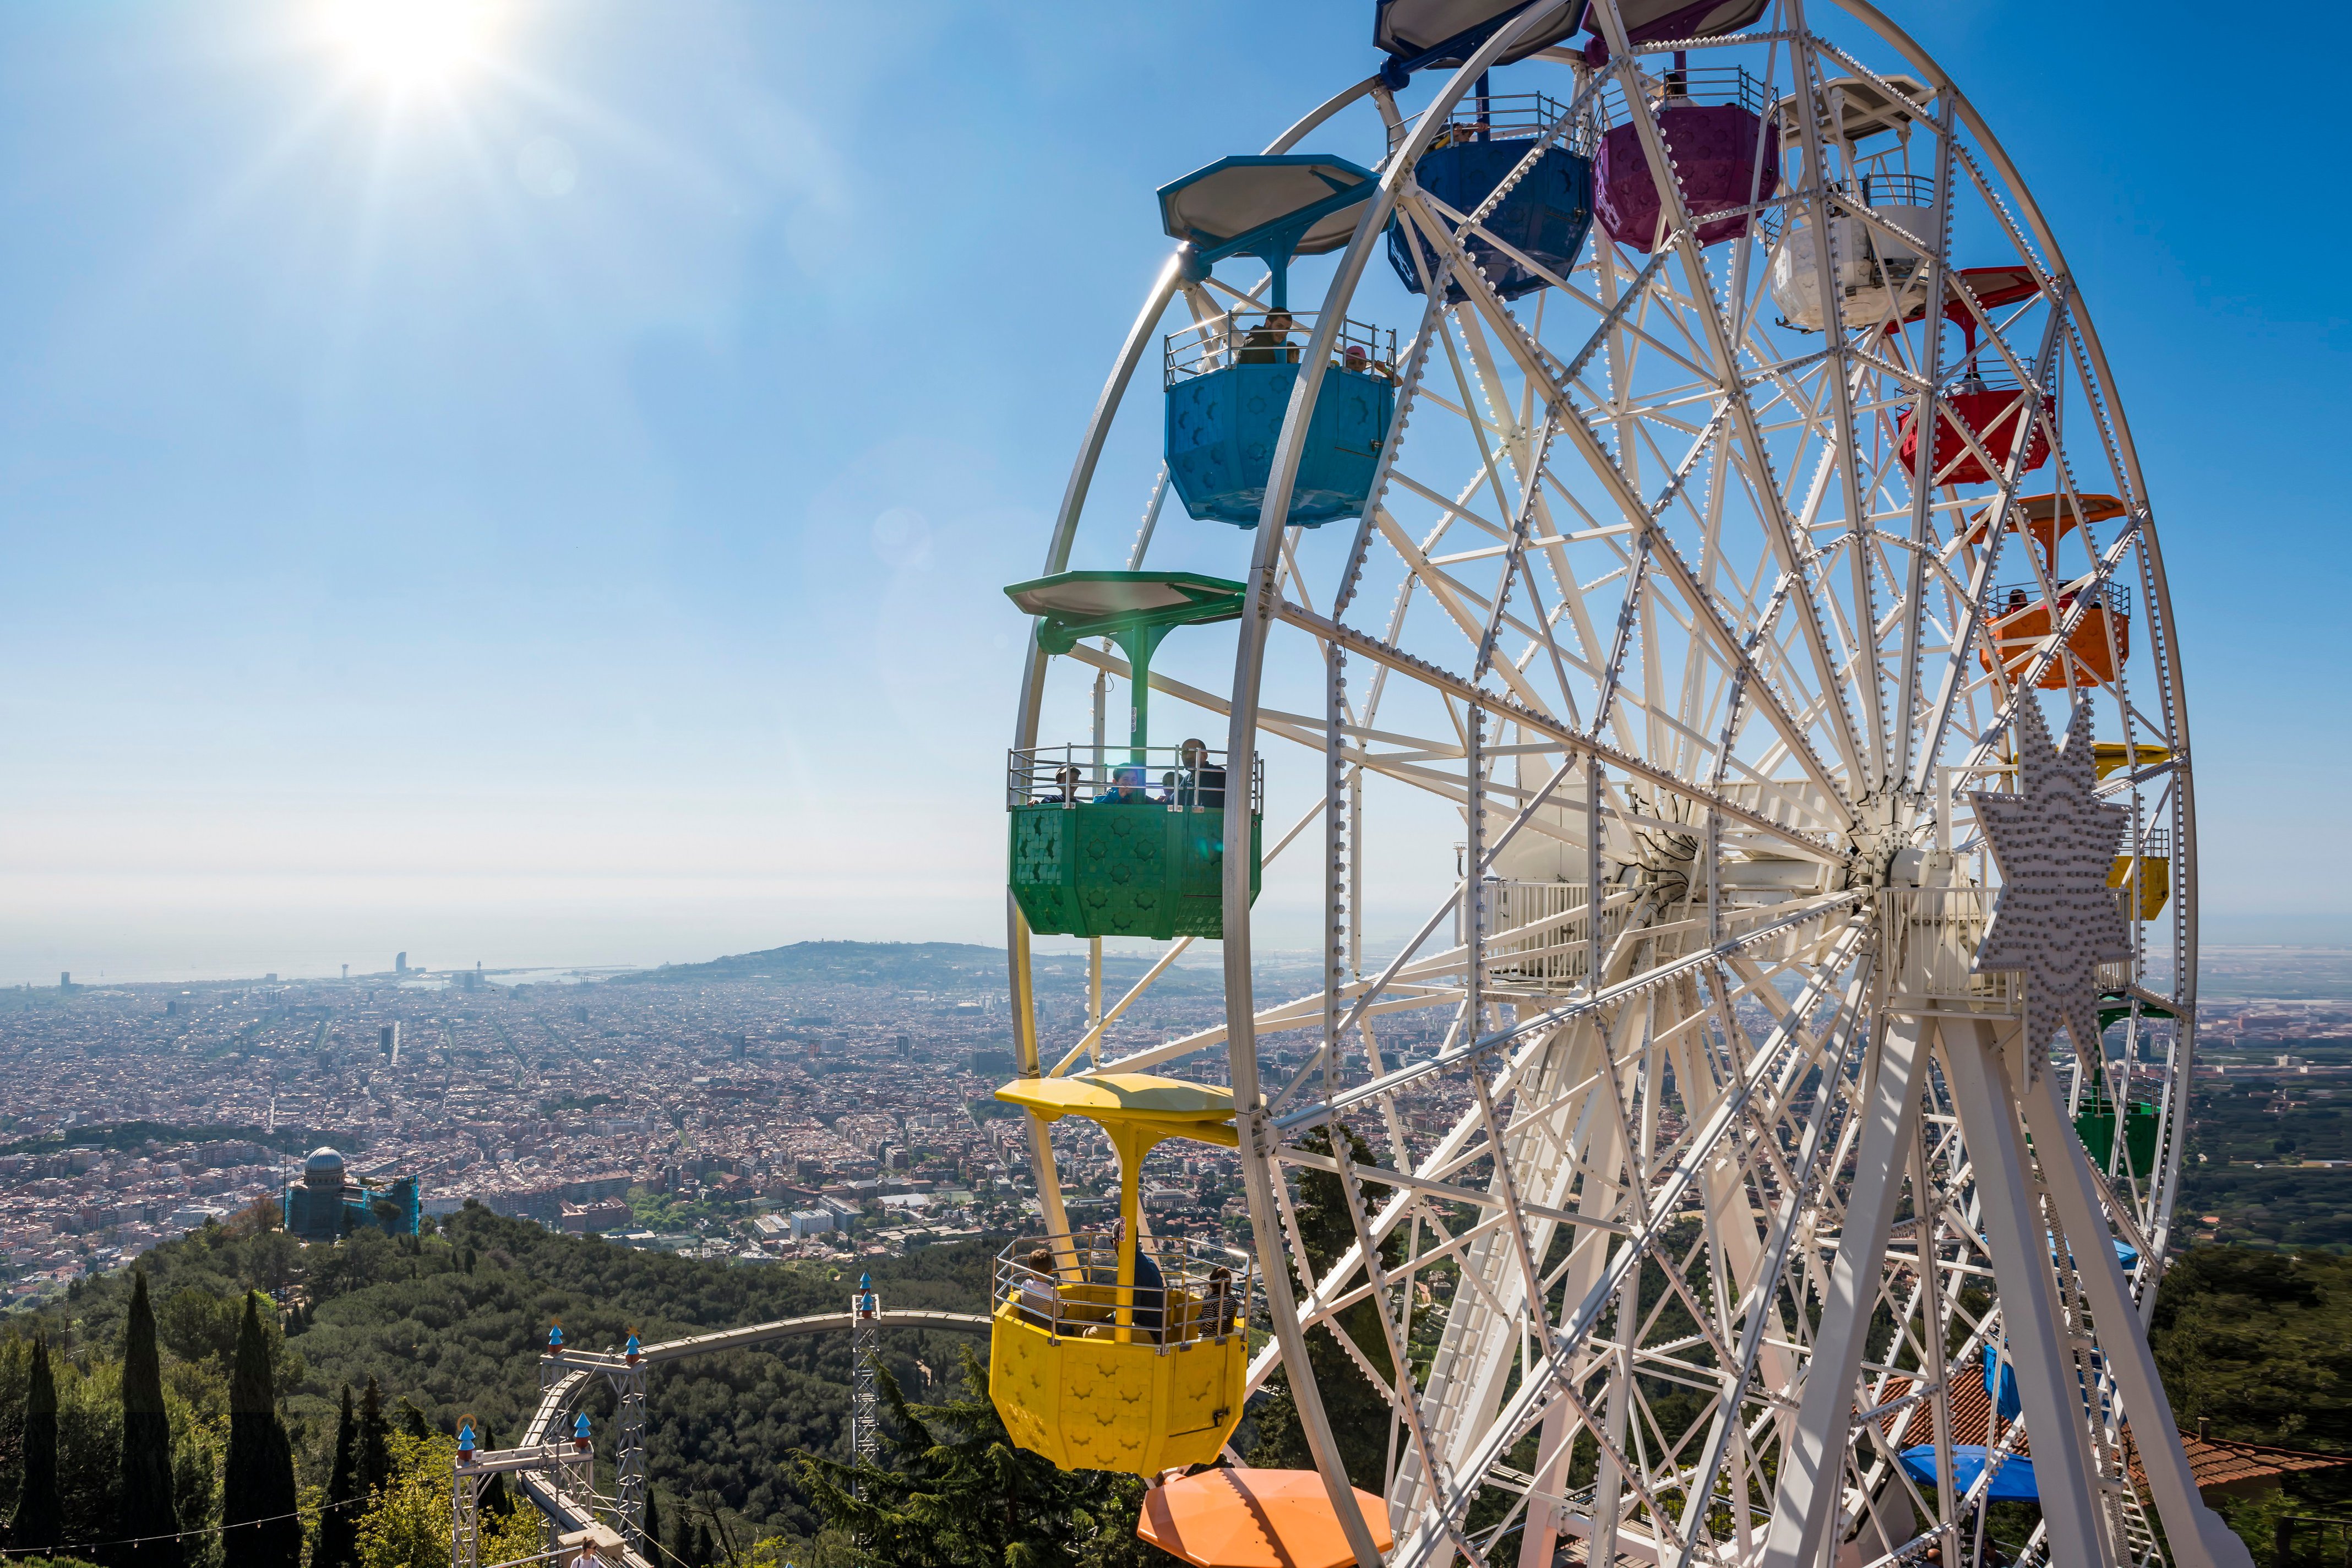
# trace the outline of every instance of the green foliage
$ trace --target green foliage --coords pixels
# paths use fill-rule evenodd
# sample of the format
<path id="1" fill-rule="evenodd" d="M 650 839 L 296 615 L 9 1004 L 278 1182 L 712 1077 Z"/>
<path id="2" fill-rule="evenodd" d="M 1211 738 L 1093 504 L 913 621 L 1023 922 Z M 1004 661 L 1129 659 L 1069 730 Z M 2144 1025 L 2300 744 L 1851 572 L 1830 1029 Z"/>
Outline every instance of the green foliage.
<path id="1" fill-rule="evenodd" d="M 2217 1437 L 2352 1453 L 2352 1258 L 2313 1253 L 2286 1255 L 2242 1247 L 2194 1248 L 2174 1262 L 2164 1278 L 2152 1320 L 2151 1338 L 2171 1401 L 2187 1427 L 2207 1419 Z"/>
<path id="2" fill-rule="evenodd" d="M 887 1463 L 871 1467 L 846 1465 L 801 1450 L 793 1456 L 818 1507 L 834 1531 L 862 1542 L 862 1560 L 879 1568 L 1119 1568 L 1136 1561 L 1119 1542 L 1131 1542 L 1143 1489 L 1130 1479 L 1095 1472 L 1063 1473 L 1041 1457 L 1014 1447 L 992 1403 L 980 1391 L 924 1406 L 908 1403 L 895 1376 L 883 1367 L 877 1381 L 893 1421 L 883 1436 Z M 986 1372 L 976 1353 L 967 1346 L 961 1358 L 966 1388 L 984 1391 Z"/>
<path id="3" fill-rule="evenodd" d="M 2291 1255 L 2241 1246 L 2195 1247 L 2174 1261 L 2164 1277 L 2152 1317 L 2150 1336 L 2168 1396 L 2184 1428 L 2194 1432 L 2201 1421 L 2214 1437 L 2352 1455 L 2352 1258 L 2308 1251 Z M 2273 1532 L 2280 1516 L 2352 1515 L 2352 1468 L 2289 1477 L 2284 1487 L 2250 1497 L 2224 1497 L 2217 1505 L 2263 1568 L 2273 1568 Z"/>
<path id="4" fill-rule="evenodd" d="M 6 1538 L 8 1546 L 18 1551 L 49 1551 L 61 1543 L 63 1524 L 58 1471 L 58 1397 L 46 1337 L 36 1337 L 29 1355 L 19 1453 L 21 1465 L 19 1492 Z"/>
<path id="5" fill-rule="evenodd" d="M 353 1568 L 357 1562 L 359 1520 L 363 1505 L 358 1481 L 358 1426 L 351 1387 L 347 1383 L 342 1386 L 340 1414 L 335 1434 L 331 1464 L 312 1560 L 312 1568 Z"/>
<path id="6" fill-rule="evenodd" d="M 222 1482 L 223 1550 L 241 1568 L 299 1568 L 303 1542 L 303 1527 L 296 1514 L 298 1493 L 289 1441 L 277 1410 L 268 1343 L 259 1319 L 257 1296 L 248 1295 L 237 1338 L 234 1371 L 228 1385 L 229 1433 Z"/>
<path id="7" fill-rule="evenodd" d="M 549 1321 L 560 1318 L 572 1344 L 615 1349 L 634 1326 L 648 1342 L 711 1329 L 842 1309 L 856 1277 L 825 1265 L 727 1266 L 590 1242 L 474 1208 L 448 1217 L 437 1235 L 399 1243 L 368 1231 L 333 1247 L 212 1226 L 152 1250 L 142 1261 L 156 1311 L 182 1520 L 191 1531 L 217 1521 L 236 1335 L 248 1287 L 287 1289 L 296 1304 L 282 1334 L 265 1306 L 258 1315 L 299 1484 L 311 1502 L 335 1491 L 339 1393 L 351 1385 L 356 1427 L 360 1388 L 375 1376 L 387 1415 L 404 1399 L 436 1434 L 453 1434 L 459 1414 L 473 1415 L 478 1433 L 519 1433 L 538 1398 L 537 1361 Z M 647 1438 L 649 1470 L 666 1502 L 691 1499 L 695 1519 L 719 1518 L 740 1548 L 763 1532 L 782 1532 L 802 1568 L 815 1568 L 822 1521 L 778 1457 L 793 1448 L 836 1454 L 845 1447 L 849 1364 L 846 1335 L 820 1335 L 664 1367 L 656 1378 Z M 128 1274 L 89 1279 L 77 1298 L 0 1321 L 0 1446 L 21 1430 L 32 1336 L 47 1332 L 58 1376 L 60 1499 L 66 1546 L 120 1535 L 107 1513 L 121 1447 L 120 1361 L 133 1281 Z M 972 1311 L 985 1300 L 990 1247 L 965 1243 L 875 1264 L 873 1273 L 889 1305 Z M 954 1365 L 961 1334 L 893 1331 L 883 1353 L 902 1378 Z M 316 1521 L 311 1568 L 354 1568 L 356 1509 Z M 606 1471 L 613 1463 L 609 1394 L 590 1402 Z M 17 1488 L 14 1468 L 0 1457 L 0 1521 L 10 1517 Z M 503 1505 L 503 1487 L 486 1492 L 486 1512 Z"/>
<path id="8" fill-rule="evenodd" d="M 357 1425 L 355 1474 L 358 1495 L 370 1498 L 384 1485 L 391 1472 L 390 1427 L 382 1409 L 382 1394 L 377 1377 L 372 1373 L 367 1379 L 361 1402 Z"/>
<path id="9" fill-rule="evenodd" d="M 445 1568 L 449 1560 L 455 1441 L 436 1435 L 420 1437 L 395 1431 L 386 1437 L 387 1470 L 358 1529 L 358 1561 L 362 1568 Z M 480 1561 L 488 1564 L 533 1555 L 539 1549 L 536 1514 L 484 1521 Z"/>
<path id="10" fill-rule="evenodd" d="M 136 1542 L 120 1549 L 120 1559 L 129 1568 L 179 1568 L 185 1558 L 177 1537 L 180 1521 L 172 1445 L 153 1315 L 144 1270 L 136 1272 L 124 1331 L 121 1399 L 119 1533 Z"/>

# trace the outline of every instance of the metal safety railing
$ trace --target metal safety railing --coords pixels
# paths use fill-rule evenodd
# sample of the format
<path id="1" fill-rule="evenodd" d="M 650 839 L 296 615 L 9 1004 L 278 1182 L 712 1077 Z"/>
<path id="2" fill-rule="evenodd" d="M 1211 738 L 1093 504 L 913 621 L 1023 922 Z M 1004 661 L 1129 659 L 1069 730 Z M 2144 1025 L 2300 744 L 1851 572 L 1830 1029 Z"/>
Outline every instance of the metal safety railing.
<path id="1" fill-rule="evenodd" d="M 1568 106 L 1542 93 L 1463 97 L 1446 121 L 1433 132 L 1428 153 L 1462 143 L 1532 139 L 1550 132 L 1568 113 Z M 1589 115 L 1568 129 L 1557 144 L 1589 157 L 1598 141 L 1598 130 Z M 1389 149 L 1391 153 L 1413 134 L 1423 117 L 1419 114 L 1402 120 L 1389 132 Z"/>
<path id="2" fill-rule="evenodd" d="M 2112 580 L 2099 586 L 2060 585 L 2056 597 L 2059 615 L 2066 615 L 2080 599 L 2090 596 L 2095 604 L 2103 604 L 2110 614 L 2126 616 L 2130 614 L 2131 592 L 2127 585 Z M 1987 612 L 1996 619 L 2040 605 L 2043 595 L 2039 583 L 2001 584 L 1991 590 Z"/>
<path id="3" fill-rule="evenodd" d="M 1297 363 L 1314 330 L 1318 312 L 1236 309 L 1168 335 L 1164 341 L 1164 378 L 1167 386 L 1237 365 Z M 1395 380 L 1397 353 L 1394 330 L 1380 329 L 1344 318 L 1334 343 L 1332 367 Z"/>
<path id="4" fill-rule="evenodd" d="M 2352 1518 L 2286 1515 L 2276 1519 L 2273 1531 L 2273 1568 L 2352 1568 Z"/>
<path id="5" fill-rule="evenodd" d="M 1900 173 L 1867 172 L 1850 179 L 1832 180 L 1827 188 L 1833 202 L 1875 208 L 1885 206 L 1933 207 L 1935 183 L 1927 177 Z M 1767 242 L 1778 244 L 1784 227 L 1792 220 L 1801 227 L 1811 220 L 1804 213 L 1793 211 L 1800 198 L 1785 186 L 1778 198 L 1766 204 L 1756 221 Z M 1902 250 L 1901 243 L 1885 238 L 1874 230 L 1865 229 L 1856 237 L 1856 243 L 1875 256 L 1883 249 Z M 1889 256 L 1883 264 L 1900 277 L 1908 277 L 1915 267 L 1924 265 L 1924 257 Z M 1929 232 L 1916 237 L 1932 244 L 1935 237 Z M 1799 171 L 1784 170 L 1784 175 L 1793 180 Z"/>
<path id="6" fill-rule="evenodd" d="M 1644 97 L 1654 110 L 1686 106 L 1709 106 L 1735 104 L 1761 117 L 1769 103 L 1761 79 L 1739 66 L 1674 68 L 1652 76 L 1645 75 Z M 1605 129 L 1626 123 L 1629 117 L 1622 83 L 1613 79 L 1600 96 L 1596 117 Z"/>
<path id="7" fill-rule="evenodd" d="M 1559 881 L 1514 881 L 1488 878 L 1481 887 L 1487 979 L 1496 984 L 1551 987 L 1582 985 L 1591 973 L 1591 943 L 1588 884 Z M 1627 909 L 1603 907 L 1600 940 L 1604 950 L 1622 931 Z M 1457 943 L 1467 946 L 1468 931 L 1465 914 L 1456 908 Z"/>
<path id="8" fill-rule="evenodd" d="M 1121 1245 L 1107 1232 L 1024 1237 L 1008 1243 L 996 1258 L 991 1311 L 1005 1310 L 1058 1338 L 1117 1339 L 1124 1328 L 1130 1342 L 1166 1348 L 1246 1333 L 1255 1312 L 1256 1279 L 1249 1253 L 1198 1238 L 1153 1238 L 1138 1243 L 1132 1286 L 1123 1290 L 1118 1284 Z"/>
<path id="9" fill-rule="evenodd" d="M 1962 1005 L 1970 1010 L 2001 1014 L 2015 1011 L 2021 1001 L 2021 977 L 2011 972 L 1976 973 L 1971 971 L 1990 912 L 1995 890 L 1979 887 L 1892 889 L 1882 894 L 1882 913 L 1898 994 L 1909 999 Z"/>
<path id="10" fill-rule="evenodd" d="M 1008 753 L 1007 809 L 1045 805 L 1157 805 L 1171 810 L 1223 811 L 1230 784 L 1225 752 L 1188 746 L 1145 747 L 1139 763 L 1134 748 L 1108 742 L 1101 746 L 1080 744 L 1012 750 Z M 1264 760 L 1253 755 L 1248 780 L 1252 813 L 1263 811 Z"/>

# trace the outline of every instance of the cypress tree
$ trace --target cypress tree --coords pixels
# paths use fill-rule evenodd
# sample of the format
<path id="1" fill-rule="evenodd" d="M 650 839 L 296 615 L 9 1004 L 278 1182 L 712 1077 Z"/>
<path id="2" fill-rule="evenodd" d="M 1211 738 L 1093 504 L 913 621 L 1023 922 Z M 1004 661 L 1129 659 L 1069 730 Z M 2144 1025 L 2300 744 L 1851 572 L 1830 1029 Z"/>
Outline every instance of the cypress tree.
<path id="1" fill-rule="evenodd" d="M 144 1270 L 136 1271 L 125 1331 L 121 1394 L 121 1508 L 118 1515 L 122 1535 L 137 1542 L 122 1548 L 116 1560 L 125 1568 L 182 1568 L 184 1561 L 174 1500 L 170 1431 L 162 1382 L 154 1320 Z"/>
<path id="2" fill-rule="evenodd" d="M 693 1538 L 693 1549 L 688 1560 L 693 1564 L 693 1568 L 711 1568 L 713 1553 L 712 1539 L 707 1525 L 698 1524 L 695 1528 Z"/>
<path id="3" fill-rule="evenodd" d="M 661 1520 L 656 1493 L 649 1487 L 646 1493 L 643 1529 L 646 1539 L 648 1542 L 657 1547 L 663 1544 L 660 1531 Z"/>
<path id="4" fill-rule="evenodd" d="M 246 1568 L 299 1568 L 302 1537 L 289 1440 L 277 1413 L 267 1339 L 261 1327 L 255 1298 L 248 1294 L 237 1341 L 229 1393 L 230 1429 L 223 1484 L 224 1543 L 226 1560 Z"/>
<path id="5" fill-rule="evenodd" d="M 363 1505 L 357 1478 L 358 1432 L 351 1387 L 347 1384 L 342 1389 L 334 1457 L 326 1495 L 327 1507 L 322 1514 L 312 1557 L 311 1568 L 356 1568 L 358 1520 Z"/>
<path id="6" fill-rule="evenodd" d="M 359 1416 L 357 1444 L 357 1496 L 369 1500 L 389 1480 L 391 1467 L 388 1439 L 392 1429 L 383 1409 L 382 1394 L 377 1378 L 371 1373 L 363 1390 Z"/>
<path id="7" fill-rule="evenodd" d="M 502 1471 L 491 1476 L 479 1493 L 479 1507 L 484 1515 L 503 1519 L 513 1511 L 517 1504 L 507 1485 L 505 1475 Z M 480 1433 L 481 1447 L 487 1450 L 495 1450 L 500 1447 L 494 1429 L 485 1425 Z"/>
<path id="8" fill-rule="evenodd" d="M 670 1539 L 667 1544 L 668 1555 L 672 1562 L 691 1568 L 694 1563 L 692 1529 L 689 1518 L 682 1514 L 672 1521 Z"/>
<path id="9" fill-rule="evenodd" d="M 61 1515 L 58 1471 L 58 1398 L 45 1337 L 37 1336 L 33 1344 L 21 1441 L 23 1470 L 19 1499 L 8 1532 L 8 1545 L 20 1552 L 47 1552 L 61 1541 Z"/>

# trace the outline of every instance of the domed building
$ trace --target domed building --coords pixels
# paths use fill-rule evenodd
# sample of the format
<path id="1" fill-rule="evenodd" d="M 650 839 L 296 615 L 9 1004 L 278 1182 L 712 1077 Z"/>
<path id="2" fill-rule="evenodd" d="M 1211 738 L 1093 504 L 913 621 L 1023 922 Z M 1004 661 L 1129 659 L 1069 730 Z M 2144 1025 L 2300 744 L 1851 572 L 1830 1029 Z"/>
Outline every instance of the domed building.
<path id="1" fill-rule="evenodd" d="M 415 1235 L 419 1227 L 420 1207 L 415 1177 L 399 1177 L 376 1193 L 349 1176 L 343 1157 L 332 1147 L 321 1146 L 307 1156 L 300 1179 L 287 1188 L 283 1199 L 283 1223 L 288 1232 L 306 1241 L 334 1242 L 360 1226 L 380 1227 L 396 1235 Z M 379 1203 L 393 1212 L 379 1212 Z"/>

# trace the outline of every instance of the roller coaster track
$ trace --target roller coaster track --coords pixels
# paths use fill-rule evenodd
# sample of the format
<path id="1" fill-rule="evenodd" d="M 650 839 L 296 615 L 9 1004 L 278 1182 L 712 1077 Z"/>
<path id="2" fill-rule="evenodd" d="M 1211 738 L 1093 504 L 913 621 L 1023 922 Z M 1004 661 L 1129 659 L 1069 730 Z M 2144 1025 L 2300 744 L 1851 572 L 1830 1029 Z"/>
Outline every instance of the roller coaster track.
<path id="1" fill-rule="evenodd" d="M 542 1394 L 519 1444 L 509 1449 L 483 1452 L 459 1469 L 453 1531 L 453 1568 L 477 1568 L 476 1532 L 472 1504 L 483 1479 L 495 1473 L 510 1473 L 555 1537 L 578 1534 L 599 1527 L 590 1463 L 564 1433 L 563 1423 L 597 1379 L 610 1380 L 622 1402 L 616 1439 L 621 1472 L 618 1494 L 607 1512 L 618 1515 L 625 1545 L 616 1557 L 623 1568 L 655 1568 L 643 1536 L 645 1375 L 650 1366 L 721 1352 L 756 1348 L 782 1339 L 852 1329 L 856 1314 L 846 1310 L 796 1317 L 644 1345 L 636 1356 L 561 1349 L 541 1357 Z M 877 1313 L 881 1327 L 985 1333 L 991 1321 L 985 1315 L 927 1310 L 891 1310 Z"/>

